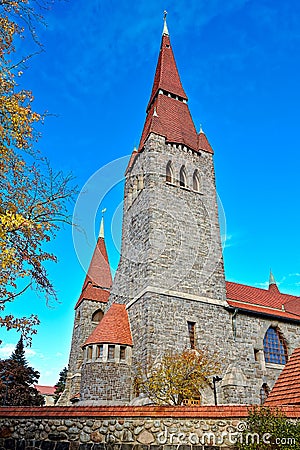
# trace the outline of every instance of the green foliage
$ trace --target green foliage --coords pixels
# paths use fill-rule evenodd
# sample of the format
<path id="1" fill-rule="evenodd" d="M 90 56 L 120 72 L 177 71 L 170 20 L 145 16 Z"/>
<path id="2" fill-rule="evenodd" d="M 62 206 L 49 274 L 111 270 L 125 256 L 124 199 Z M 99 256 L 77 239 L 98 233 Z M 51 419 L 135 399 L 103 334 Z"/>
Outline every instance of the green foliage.
<path id="1" fill-rule="evenodd" d="M 68 371 L 66 367 L 60 372 L 59 377 L 59 379 L 55 386 L 56 390 L 55 389 L 54 402 L 57 403 L 57 402 L 65 388 Z"/>
<path id="2" fill-rule="evenodd" d="M 32 55 L 40 52 L 42 47 L 36 32 L 37 27 L 43 20 L 41 13 L 47 10 L 52 1 L 44 0 L 39 1 L 19 0 L 0 0 L 0 173 L 0 313 L 5 309 L 5 305 L 30 288 L 40 292 L 48 298 L 56 298 L 56 291 L 48 275 L 46 264 L 49 261 L 57 262 L 56 255 L 45 250 L 46 244 L 53 239 L 63 223 L 72 223 L 68 210 L 68 203 L 76 191 L 70 184 L 72 177 L 64 175 L 60 172 L 54 172 L 48 162 L 36 147 L 40 136 L 40 130 L 46 114 L 34 110 L 34 97 L 31 91 L 22 89 L 20 82 L 24 71 Z M 0 315 L 0 326 L 21 331 L 26 340 L 28 334 L 36 333 L 35 327 L 40 322 L 35 314 L 28 317 L 15 317 L 11 314 L 4 316 Z M 27 37 L 33 49 L 31 54 L 24 56 L 23 41 Z"/>
<path id="3" fill-rule="evenodd" d="M 26 361 L 24 347 L 22 338 L 21 338 L 10 358 L 5 360 L 0 360 L 0 405 L 13 406 L 42 406 L 44 403 L 44 397 L 32 386 L 37 383 L 40 375 L 39 372 L 30 367 Z"/>
<path id="4" fill-rule="evenodd" d="M 147 369 L 139 367 L 135 382 L 136 391 L 144 394 L 156 404 L 163 405 L 181 405 L 184 400 L 201 399 L 201 391 L 205 386 L 209 385 L 209 377 L 220 373 L 221 362 L 218 354 L 209 352 L 205 349 L 186 349 L 182 352 L 176 352 L 174 351 L 165 353 L 160 360 L 153 363 L 149 362 Z"/>
<path id="5" fill-rule="evenodd" d="M 28 365 L 28 364 L 25 357 L 25 351 L 23 342 L 23 338 L 21 335 L 20 339 L 17 344 L 15 349 L 10 358 L 11 360 L 16 361 L 16 363 L 25 367 L 29 366 Z"/>
<path id="6" fill-rule="evenodd" d="M 274 410 L 267 407 L 255 407 L 250 410 L 246 422 L 246 428 L 241 434 L 237 448 L 241 450 L 299 450 L 300 446 L 300 422 L 294 422 L 289 419 L 278 409 Z"/>

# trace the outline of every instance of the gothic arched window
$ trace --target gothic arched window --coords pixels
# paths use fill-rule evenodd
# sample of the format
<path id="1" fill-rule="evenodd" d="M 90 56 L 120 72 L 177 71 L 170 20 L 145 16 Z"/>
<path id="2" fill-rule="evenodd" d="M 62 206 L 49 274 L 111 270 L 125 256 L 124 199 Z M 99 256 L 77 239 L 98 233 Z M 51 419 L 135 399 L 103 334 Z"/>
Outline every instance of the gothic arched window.
<path id="1" fill-rule="evenodd" d="M 182 166 L 180 170 L 180 186 L 185 187 L 187 187 L 187 178 L 186 173 L 185 166 Z"/>
<path id="2" fill-rule="evenodd" d="M 169 161 L 166 167 L 166 181 L 172 183 L 174 183 L 174 173 L 172 168 L 172 164 L 171 161 Z"/>
<path id="3" fill-rule="evenodd" d="M 264 345 L 264 351 L 265 361 L 268 363 L 282 364 L 286 364 L 287 358 L 287 349 L 286 344 L 282 335 L 278 329 L 274 327 L 270 327 L 267 331 L 265 335 L 263 343 Z"/>
<path id="4" fill-rule="evenodd" d="M 198 170 L 197 169 L 194 171 L 193 178 L 193 190 L 199 192 L 200 192 L 200 178 Z"/>

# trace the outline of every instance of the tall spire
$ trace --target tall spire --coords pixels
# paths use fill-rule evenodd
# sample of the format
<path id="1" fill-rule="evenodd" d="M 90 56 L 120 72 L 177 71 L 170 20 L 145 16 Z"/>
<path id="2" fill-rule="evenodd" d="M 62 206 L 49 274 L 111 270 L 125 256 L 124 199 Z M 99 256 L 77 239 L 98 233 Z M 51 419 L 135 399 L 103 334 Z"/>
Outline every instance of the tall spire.
<path id="1" fill-rule="evenodd" d="M 100 225 L 99 238 L 100 238 L 104 239 L 104 213 L 106 212 L 106 208 L 105 208 L 101 211 L 102 213 L 101 221 Z"/>
<path id="2" fill-rule="evenodd" d="M 279 290 L 274 276 L 271 270 L 270 269 L 269 284 L 269 291 L 275 292 L 279 292 Z"/>
<path id="3" fill-rule="evenodd" d="M 164 35 L 169 35 L 169 33 L 166 20 L 167 15 L 167 11 L 165 9 L 164 14 L 164 24 L 163 31 L 163 35 L 166 34 Z"/>
<path id="4" fill-rule="evenodd" d="M 195 151 L 203 151 L 213 153 L 211 146 L 210 146 L 204 133 L 199 138 L 195 127 L 187 104 L 188 99 L 182 85 L 170 41 L 169 33 L 166 21 L 166 10 L 164 16 L 164 24 L 160 50 L 152 89 L 149 102 L 146 111 L 147 115 L 138 150 L 141 151 L 150 133 L 154 133 L 165 137 L 166 142 L 181 144 Z"/>
<path id="5" fill-rule="evenodd" d="M 108 258 L 104 236 L 104 219 L 103 215 L 107 209 L 102 210 L 102 215 L 99 235 L 95 249 L 86 275 L 81 294 L 76 304 L 75 309 L 81 304 L 83 300 L 88 300 L 104 302 L 108 301 L 110 290 L 112 283 L 112 277 Z"/>

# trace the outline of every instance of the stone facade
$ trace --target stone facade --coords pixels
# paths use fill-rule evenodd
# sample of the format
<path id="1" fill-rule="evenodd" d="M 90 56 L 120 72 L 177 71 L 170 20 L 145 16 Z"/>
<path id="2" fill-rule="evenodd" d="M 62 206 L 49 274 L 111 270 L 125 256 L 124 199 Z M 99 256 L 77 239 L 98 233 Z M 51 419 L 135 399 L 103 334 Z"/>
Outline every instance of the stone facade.
<path id="1" fill-rule="evenodd" d="M 127 304 L 149 286 L 158 288 L 175 290 L 225 302 L 226 294 L 220 234 L 213 162 L 211 154 L 203 152 L 197 153 L 183 146 L 166 144 L 163 137 L 151 134 L 147 141 L 144 151 L 137 155 L 132 167 L 128 170 L 126 178 L 123 220 L 121 257 L 112 288 L 112 298 Z M 166 182 L 166 166 L 171 161 L 175 178 L 172 183 Z M 193 175 L 196 169 L 201 179 L 199 192 L 193 191 Z M 187 186 L 181 187 L 179 181 L 179 173 L 182 166 L 186 168 Z"/>
<path id="2" fill-rule="evenodd" d="M 118 362 L 96 362 L 85 362 L 82 367 L 82 376 L 80 394 L 81 392 L 81 400 L 80 404 L 92 404 L 94 403 L 100 405 L 116 405 L 129 403 L 133 395 L 132 390 L 132 377 L 130 365 Z"/>
<path id="3" fill-rule="evenodd" d="M 76 310 L 75 312 L 74 323 L 71 346 L 68 369 L 68 375 L 66 383 L 66 388 L 58 402 L 58 404 L 64 405 L 69 403 L 69 399 L 71 399 L 80 392 L 81 376 L 81 368 L 84 358 L 84 354 L 82 346 L 88 337 L 98 324 L 98 322 L 93 320 L 93 317 L 98 310 L 105 312 L 107 306 L 106 304 L 88 300 L 83 300 Z"/>
<path id="4" fill-rule="evenodd" d="M 232 407 L 228 407 L 168 408 L 159 408 L 147 407 L 141 408 L 125 407 L 121 408 L 99 407 L 88 407 L 68 408 L 60 407 L 30 408 L 0 408 L 0 450 L 151 450 L 233 450 L 236 441 L 245 427 L 245 422 L 248 412 L 246 407 Z M 298 406 L 293 408 L 284 408 L 285 415 L 292 420 L 299 417 L 300 410 Z"/>
<path id="5" fill-rule="evenodd" d="M 79 408 L 78 412 L 72 407 L 74 413 L 66 408 L 51 408 L 51 412 L 40 415 L 37 409 L 28 414 L 24 413 L 24 409 L 18 408 L 13 411 L 13 417 L 0 417 L 0 449 L 10 450 L 28 450 L 33 448 L 43 450 L 190 450 L 194 449 L 200 450 L 232 448 L 234 440 L 243 426 L 246 409 L 216 411 L 214 418 L 211 411 L 197 409 L 198 418 L 194 411 L 190 414 L 188 408 L 163 410 L 149 409 L 140 414 L 138 410 L 132 409 L 118 411 L 114 410 L 104 412 L 98 409 Z"/>

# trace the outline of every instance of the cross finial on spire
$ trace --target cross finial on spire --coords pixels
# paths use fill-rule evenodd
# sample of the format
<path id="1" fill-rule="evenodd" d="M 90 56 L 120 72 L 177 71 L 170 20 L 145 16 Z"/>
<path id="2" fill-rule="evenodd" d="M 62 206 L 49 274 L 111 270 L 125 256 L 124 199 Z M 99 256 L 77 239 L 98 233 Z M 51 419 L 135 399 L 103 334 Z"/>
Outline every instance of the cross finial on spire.
<path id="1" fill-rule="evenodd" d="M 101 211 L 102 215 L 100 227 L 99 238 L 103 238 L 104 240 L 104 213 L 106 212 L 106 208 L 105 208 Z"/>
<path id="2" fill-rule="evenodd" d="M 200 129 L 199 133 L 203 133 L 202 123 L 200 123 Z"/>
<path id="3" fill-rule="evenodd" d="M 167 11 L 165 9 L 164 13 L 164 17 L 163 21 L 164 19 L 163 35 L 169 35 L 169 33 L 166 20 L 167 15 Z"/>

